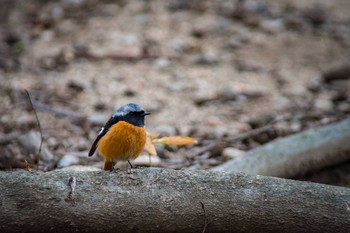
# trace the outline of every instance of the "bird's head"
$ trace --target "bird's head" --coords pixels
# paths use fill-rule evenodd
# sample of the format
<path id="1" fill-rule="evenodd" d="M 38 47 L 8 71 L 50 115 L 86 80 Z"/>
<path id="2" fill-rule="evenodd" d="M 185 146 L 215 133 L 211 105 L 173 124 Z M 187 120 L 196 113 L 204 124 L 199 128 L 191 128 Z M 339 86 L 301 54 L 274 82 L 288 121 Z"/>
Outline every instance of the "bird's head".
<path id="1" fill-rule="evenodd" d="M 112 118 L 116 117 L 120 119 L 119 120 L 125 121 L 134 125 L 142 127 L 144 126 L 144 118 L 146 115 L 150 115 L 150 113 L 145 111 L 143 108 L 138 105 L 133 103 L 130 103 L 122 106 L 113 113 Z"/>

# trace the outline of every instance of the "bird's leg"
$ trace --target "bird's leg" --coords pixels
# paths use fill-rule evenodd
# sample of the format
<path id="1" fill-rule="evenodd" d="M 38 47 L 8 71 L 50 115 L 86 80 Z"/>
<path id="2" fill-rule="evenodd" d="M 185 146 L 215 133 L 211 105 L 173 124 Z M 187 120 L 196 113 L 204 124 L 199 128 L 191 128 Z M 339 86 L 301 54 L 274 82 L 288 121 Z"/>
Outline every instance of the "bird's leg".
<path id="1" fill-rule="evenodd" d="M 130 161 L 128 159 L 128 162 L 130 166 L 130 168 L 134 168 Z"/>
<path id="2" fill-rule="evenodd" d="M 130 161 L 128 160 L 127 160 L 130 166 L 131 167 L 127 169 L 127 173 L 130 174 L 132 174 L 133 173 L 132 169 L 134 168 Z"/>

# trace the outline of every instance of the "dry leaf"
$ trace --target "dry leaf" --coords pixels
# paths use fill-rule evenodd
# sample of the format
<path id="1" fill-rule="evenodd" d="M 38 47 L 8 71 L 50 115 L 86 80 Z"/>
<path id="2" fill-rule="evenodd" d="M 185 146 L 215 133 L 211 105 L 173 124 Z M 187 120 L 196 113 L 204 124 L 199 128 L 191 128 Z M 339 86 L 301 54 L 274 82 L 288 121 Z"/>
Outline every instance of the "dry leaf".
<path id="1" fill-rule="evenodd" d="M 153 134 L 152 134 L 148 132 L 147 131 L 147 135 L 151 140 L 155 139 L 159 137 L 159 133 Z"/>
<path id="2" fill-rule="evenodd" d="M 147 135 L 146 142 L 144 148 L 150 155 L 157 155 L 157 154 L 154 144 L 152 142 L 152 135 L 151 135 L 147 133 Z"/>
<path id="3" fill-rule="evenodd" d="M 152 142 L 154 144 L 162 144 L 173 145 L 180 146 L 196 144 L 198 142 L 193 138 L 189 137 L 175 136 L 171 136 L 167 137 L 163 137 L 158 139 L 153 139 Z"/>

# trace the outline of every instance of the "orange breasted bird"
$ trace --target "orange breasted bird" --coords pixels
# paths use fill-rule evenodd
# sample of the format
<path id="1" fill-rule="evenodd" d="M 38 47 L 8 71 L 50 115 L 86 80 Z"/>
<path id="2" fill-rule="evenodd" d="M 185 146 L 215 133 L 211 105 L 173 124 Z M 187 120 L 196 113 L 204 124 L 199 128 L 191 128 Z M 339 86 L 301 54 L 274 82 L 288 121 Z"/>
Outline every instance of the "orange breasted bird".
<path id="1" fill-rule="evenodd" d="M 146 131 L 144 125 L 144 117 L 150 114 L 149 112 L 145 112 L 139 105 L 132 103 L 124 105 L 115 111 L 107 122 L 104 127 L 101 128 L 89 152 L 89 156 L 92 156 L 97 148 L 99 154 L 104 157 L 104 170 L 111 170 L 114 168 L 115 162 L 123 160 L 129 162 L 131 169 L 133 167 L 129 160 L 133 160 L 137 158 L 144 148 L 146 141 Z"/>

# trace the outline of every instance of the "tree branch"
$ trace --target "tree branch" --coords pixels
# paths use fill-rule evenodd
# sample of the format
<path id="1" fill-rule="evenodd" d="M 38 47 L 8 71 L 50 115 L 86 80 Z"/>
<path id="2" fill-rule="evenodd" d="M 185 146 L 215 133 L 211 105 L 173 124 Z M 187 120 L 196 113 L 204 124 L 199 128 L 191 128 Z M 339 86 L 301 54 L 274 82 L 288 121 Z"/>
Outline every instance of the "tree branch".
<path id="1" fill-rule="evenodd" d="M 199 171 L 181 171 L 151 168 L 137 169 L 131 174 L 100 171 L 92 172 L 58 170 L 46 173 L 22 171 L 0 172 L 0 232 L 7 232 L 136 232 L 202 232 L 204 224 L 206 232 L 348 232 L 350 221 L 350 189 L 340 187 L 269 177 Z"/>
<path id="2" fill-rule="evenodd" d="M 215 171 L 236 172 L 245 172 L 249 174 L 282 177 L 288 178 L 306 174 L 308 172 L 337 164 L 346 161 L 350 159 L 350 116 L 341 122 L 316 129 L 312 129 L 293 135 L 279 139 L 252 150 L 247 153 L 216 167 L 211 170 Z"/>

